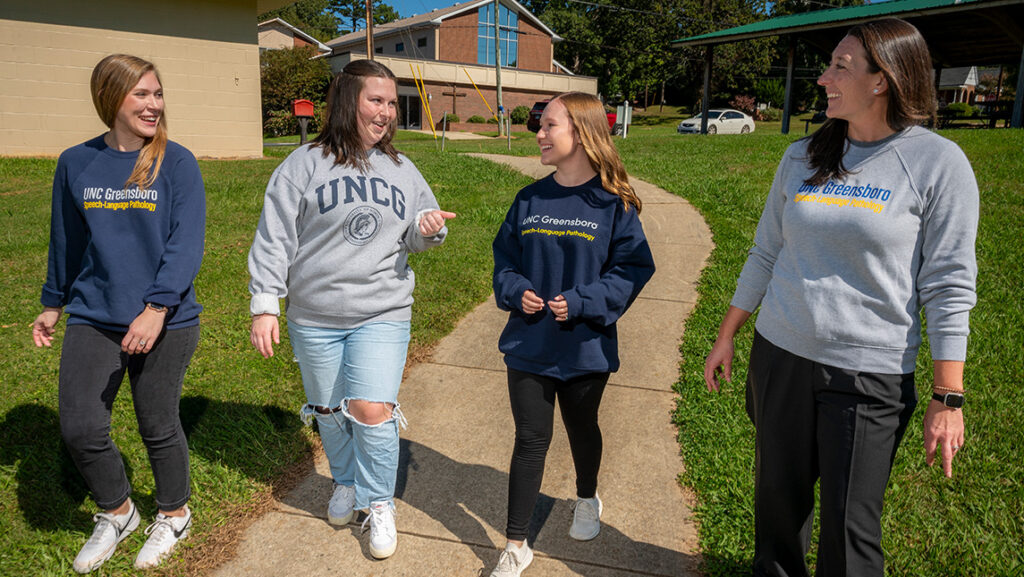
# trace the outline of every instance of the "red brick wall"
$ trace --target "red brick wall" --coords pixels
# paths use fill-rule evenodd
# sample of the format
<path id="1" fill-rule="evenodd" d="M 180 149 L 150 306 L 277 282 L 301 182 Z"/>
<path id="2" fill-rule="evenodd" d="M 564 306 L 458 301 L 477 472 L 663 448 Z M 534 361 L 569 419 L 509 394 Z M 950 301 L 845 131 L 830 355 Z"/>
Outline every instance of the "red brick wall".
<path id="1" fill-rule="evenodd" d="M 459 62 L 477 64 L 477 29 L 479 16 L 477 11 L 473 11 L 443 20 L 439 32 L 439 58 L 443 61 Z"/>
<path id="2" fill-rule="evenodd" d="M 440 60 L 475 64 L 478 63 L 478 33 L 479 15 L 478 11 L 472 11 L 442 21 L 440 32 Z M 520 15 L 519 19 L 518 56 L 517 69 L 552 72 L 551 57 L 551 37 L 526 18 Z"/>
<path id="3" fill-rule="evenodd" d="M 310 46 L 312 44 L 297 36 L 293 36 L 293 46 L 296 47 Z"/>
<path id="4" fill-rule="evenodd" d="M 519 24 L 518 69 L 548 72 L 552 72 L 551 55 L 551 38 L 533 23 L 520 15 Z"/>

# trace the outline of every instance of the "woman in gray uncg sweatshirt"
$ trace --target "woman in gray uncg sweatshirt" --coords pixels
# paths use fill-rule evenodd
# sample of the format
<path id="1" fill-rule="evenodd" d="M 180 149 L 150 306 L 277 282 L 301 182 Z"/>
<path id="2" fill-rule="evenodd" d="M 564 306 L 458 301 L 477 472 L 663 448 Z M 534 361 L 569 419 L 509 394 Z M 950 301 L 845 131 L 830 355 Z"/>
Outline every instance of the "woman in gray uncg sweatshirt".
<path id="1" fill-rule="evenodd" d="M 311 145 L 298 148 L 276 169 L 267 187 L 263 211 L 249 256 L 253 346 L 265 357 L 273 355 L 273 345 L 279 342 L 279 299 L 286 298 L 290 342 L 300 365 L 307 402 L 301 413 L 308 424 L 315 417 L 335 486 L 326 512 L 330 524 L 347 525 L 356 510 L 367 510 L 371 530 L 369 550 L 376 559 L 390 557 L 397 547 L 393 500 L 398 464 L 399 426 L 405 422 L 397 400 L 409 339 L 414 274 L 407 262 L 408 254 L 440 245 L 446 236 L 445 220 L 456 215 L 440 210 L 430 188 L 412 163 L 390 144 L 397 125 L 397 89 L 394 75 L 383 65 L 366 59 L 350 62 L 330 85 L 324 129 Z"/>
<path id="2" fill-rule="evenodd" d="M 891 18 L 855 26 L 833 51 L 830 65 L 818 80 L 828 96 L 827 122 L 815 134 L 791 145 L 779 166 L 733 299 L 704 368 L 708 390 L 718 390 L 720 373 L 730 380 L 734 334 L 760 305 L 747 380 L 747 411 L 756 428 L 754 575 L 809 575 L 804 559 L 810 539 L 815 483 L 820 480 L 820 534 L 817 575 L 884 575 L 880 520 L 883 498 L 895 452 L 917 401 L 913 373 L 921 339 L 920 310 L 924 310 L 935 371 L 934 391 L 924 419 L 926 458 L 930 465 L 938 449 L 946 475 L 951 475 L 952 457 L 963 443 L 963 374 L 970 310 L 975 303 L 975 241 L 979 205 L 977 184 L 966 157 L 955 144 L 917 125 L 936 114 L 930 59 L 925 42 L 913 25 Z"/>

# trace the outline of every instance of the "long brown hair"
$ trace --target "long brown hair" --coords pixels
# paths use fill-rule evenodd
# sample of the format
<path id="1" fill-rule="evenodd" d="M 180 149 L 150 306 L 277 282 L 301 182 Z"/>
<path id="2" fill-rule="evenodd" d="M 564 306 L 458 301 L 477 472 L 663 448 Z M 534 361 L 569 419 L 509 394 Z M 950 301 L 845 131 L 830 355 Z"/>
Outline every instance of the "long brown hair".
<path id="1" fill-rule="evenodd" d="M 886 124 L 897 132 L 909 126 L 935 120 L 936 106 L 934 87 L 932 83 L 932 62 L 926 42 L 914 26 L 900 19 L 886 18 L 855 26 L 848 31 L 847 36 L 858 39 L 865 49 L 870 73 L 883 73 L 887 83 L 887 103 Z M 808 164 L 816 172 L 804 182 L 813 185 L 820 185 L 831 179 L 841 178 L 849 173 L 841 161 L 846 149 L 848 122 L 840 119 L 828 119 L 816 133 L 809 137 L 808 150 Z"/>
<path id="2" fill-rule="evenodd" d="M 600 175 L 603 188 L 621 198 L 628 212 L 631 205 L 640 213 L 643 205 L 628 181 L 628 176 L 623 163 L 612 142 L 604 106 L 596 96 L 580 92 L 567 92 L 554 97 L 551 102 L 558 100 L 563 104 L 579 138 L 593 170 Z"/>
<path id="3" fill-rule="evenodd" d="M 154 64 L 139 57 L 123 54 L 112 54 L 102 59 L 93 69 L 90 86 L 93 103 L 100 118 L 107 127 L 113 129 L 117 115 L 126 97 L 145 74 L 153 72 L 162 88 L 162 82 Z M 159 117 L 155 135 L 145 139 L 132 172 L 125 184 L 126 188 L 134 184 L 141 188 L 148 188 L 156 179 L 165 156 L 167 141 L 167 128 L 166 111 L 162 111 Z"/>
<path id="4" fill-rule="evenodd" d="M 385 66 L 373 60 L 354 60 L 345 66 L 343 70 L 333 78 L 328 90 L 327 103 L 323 128 L 311 144 L 323 148 L 323 156 L 334 155 L 335 164 L 346 165 L 359 170 L 365 169 L 368 164 L 368 158 L 358 131 L 359 96 L 364 86 L 365 78 L 372 77 L 385 78 L 397 83 L 395 75 Z M 391 142 L 397 129 L 398 118 L 396 114 L 382 138 L 373 147 L 389 156 L 396 164 L 400 164 L 398 153 Z"/>

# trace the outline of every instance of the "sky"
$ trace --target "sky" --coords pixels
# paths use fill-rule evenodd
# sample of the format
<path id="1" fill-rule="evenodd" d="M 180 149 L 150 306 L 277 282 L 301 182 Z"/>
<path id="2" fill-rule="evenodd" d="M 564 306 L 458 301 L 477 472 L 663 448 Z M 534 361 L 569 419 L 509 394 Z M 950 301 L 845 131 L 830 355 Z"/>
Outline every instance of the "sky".
<path id="1" fill-rule="evenodd" d="M 445 8 L 466 0 L 383 0 L 390 5 L 404 18 L 429 12 L 434 9 Z"/>

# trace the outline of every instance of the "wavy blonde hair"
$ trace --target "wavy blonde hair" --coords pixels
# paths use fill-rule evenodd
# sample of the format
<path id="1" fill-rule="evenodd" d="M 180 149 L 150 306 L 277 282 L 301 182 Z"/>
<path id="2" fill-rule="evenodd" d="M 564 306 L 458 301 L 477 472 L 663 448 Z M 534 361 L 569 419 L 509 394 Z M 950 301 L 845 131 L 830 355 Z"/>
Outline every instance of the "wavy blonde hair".
<path id="1" fill-rule="evenodd" d="M 583 147 L 592 168 L 600 175 L 603 188 L 621 198 L 627 211 L 632 206 L 640 213 L 643 205 L 628 181 L 628 176 L 623 163 L 612 141 L 604 106 L 596 96 L 580 92 L 567 92 L 554 97 L 551 102 L 557 100 L 563 104 Z"/>
<path id="2" fill-rule="evenodd" d="M 90 85 L 93 103 L 100 118 L 108 128 L 113 129 L 118 113 L 126 97 L 146 73 L 153 72 L 162 88 L 162 82 L 154 64 L 138 57 L 124 54 L 112 54 L 102 59 L 93 69 Z M 133 170 L 126 183 L 126 187 L 135 184 L 142 188 L 150 187 L 156 179 L 165 156 L 167 141 L 167 128 L 166 113 L 161 111 L 155 135 L 145 140 Z"/>

